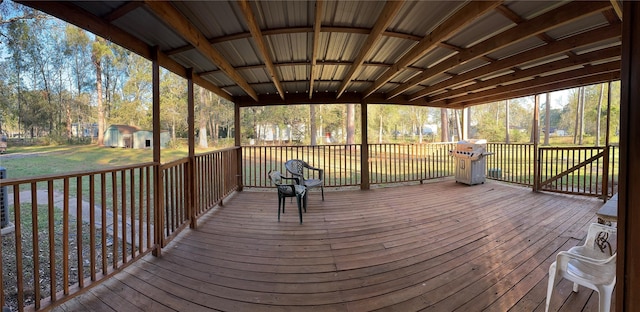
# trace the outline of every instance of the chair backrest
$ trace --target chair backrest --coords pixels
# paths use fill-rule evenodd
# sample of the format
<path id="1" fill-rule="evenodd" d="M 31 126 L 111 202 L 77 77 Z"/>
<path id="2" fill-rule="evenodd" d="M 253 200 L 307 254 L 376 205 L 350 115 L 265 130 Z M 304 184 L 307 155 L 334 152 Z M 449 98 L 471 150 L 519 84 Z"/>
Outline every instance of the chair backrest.
<path id="1" fill-rule="evenodd" d="M 285 162 L 285 166 L 286 170 L 292 174 L 297 177 L 302 177 L 303 175 L 303 169 L 309 165 L 304 162 L 304 161 L 297 159 L 290 159 L 292 160 L 288 160 Z"/>
<path id="2" fill-rule="evenodd" d="M 605 259 L 610 257 L 616 252 L 612 249 L 615 248 L 617 237 L 617 229 L 613 227 L 597 223 L 592 223 L 589 228 L 587 237 L 584 246 L 585 247 L 584 252 L 586 256 L 597 259 Z"/>

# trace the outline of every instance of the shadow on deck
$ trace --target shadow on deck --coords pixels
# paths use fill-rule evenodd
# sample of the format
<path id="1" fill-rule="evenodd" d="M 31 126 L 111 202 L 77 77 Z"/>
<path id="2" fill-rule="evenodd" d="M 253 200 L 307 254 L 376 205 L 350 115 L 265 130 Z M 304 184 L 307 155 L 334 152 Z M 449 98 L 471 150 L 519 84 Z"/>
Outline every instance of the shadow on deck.
<path id="1" fill-rule="evenodd" d="M 311 192 L 303 224 L 299 224 L 295 202 L 287 201 L 287 211 L 277 223 L 277 197 L 275 192 L 241 192 L 200 220 L 197 230 L 186 230 L 165 248 L 160 259 L 148 255 L 100 285 L 56 308 L 60 311 L 196 311 L 213 310 L 236 311 L 416 311 L 544 311 L 548 269 L 557 252 L 579 244 L 602 202 L 592 198 L 530 192 L 528 188 L 489 182 L 483 185 L 467 186 L 448 180 L 436 183 L 361 191 L 328 192 L 323 203 L 318 192 Z M 583 287 L 578 294 L 571 293 L 571 284 L 563 280 L 556 289 L 551 309 L 569 311 L 597 310 L 597 294 Z"/>

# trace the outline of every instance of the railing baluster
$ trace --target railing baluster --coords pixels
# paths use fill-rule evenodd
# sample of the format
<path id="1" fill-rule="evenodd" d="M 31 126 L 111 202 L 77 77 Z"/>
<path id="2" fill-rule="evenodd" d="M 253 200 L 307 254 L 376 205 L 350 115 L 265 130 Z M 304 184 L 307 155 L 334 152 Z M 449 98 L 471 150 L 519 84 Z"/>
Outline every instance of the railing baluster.
<path id="1" fill-rule="evenodd" d="M 31 207 L 32 235 L 32 250 L 33 254 L 32 258 L 33 264 L 33 280 L 34 302 L 36 310 L 40 309 L 41 304 L 40 279 L 40 258 L 39 251 L 40 253 L 39 242 L 38 215 L 37 187 L 36 182 L 35 182 L 31 182 L 31 197 L 32 203 Z"/>
<path id="2" fill-rule="evenodd" d="M 89 228 L 90 260 L 89 262 L 91 266 L 90 269 L 90 275 L 91 281 L 96 281 L 96 251 L 95 247 L 96 243 L 96 239 L 95 234 L 96 230 L 95 225 L 96 225 L 95 212 L 95 175 L 89 175 L 89 224 Z"/>
<path id="3" fill-rule="evenodd" d="M 55 237 L 56 233 L 55 228 L 55 221 L 54 214 L 55 216 L 54 203 L 54 189 L 53 180 L 47 180 L 47 187 L 48 201 L 47 205 L 48 209 L 48 226 L 49 260 L 49 273 L 51 277 L 50 280 L 50 293 L 51 301 L 53 302 L 57 300 L 56 294 L 57 290 L 56 285 L 56 278 L 52 278 L 56 276 L 57 276 L 56 269 L 56 261 L 55 252 L 56 248 L 55 243 Z M 0 268 L 0 272 L 4 272 Z M 0 278 L 0 285 L 2 281 Z M 1 249 L 0 252 L 1 255 Z"/>
<path id="4" fill-rule="evenodd" d="M 76 193 L 76 212 L 77 210 L 76 219 L 76 231 L 75 235 L 77 251 L 76 253 L 77 257 L 78 283 L 79 287 L 84 287 L 84 276 L 83 249 L 83 244 L 82 240 L 83 236 L 83 221 L 83 213 L 82 206 L 83 202 L 82 181 L 82 176 L 78 176 L 76 179 L 77 186 Z"/>

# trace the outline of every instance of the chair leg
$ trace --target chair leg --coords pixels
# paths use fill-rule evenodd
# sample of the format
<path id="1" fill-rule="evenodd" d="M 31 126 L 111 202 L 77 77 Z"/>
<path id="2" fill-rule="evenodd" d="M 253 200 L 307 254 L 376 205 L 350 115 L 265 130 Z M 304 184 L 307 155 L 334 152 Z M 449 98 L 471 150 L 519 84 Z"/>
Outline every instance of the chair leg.
<path id="1" fill-rule="evenodd" d="M 602 287 L 598 290 L 599 296 L 599 311 L 603 312 L 609 312 L 610 310 L 613 288 L 614 287 Z"/>
<path id="2" fill-rule="evenodd" d="M 545 312 L 548 312 L 549 310 L 551 298 L 555 284 L 556 270 L 556 262 L 555 262 L 550 265 L 548 277 L 548 283 L 547 294 L 546 299 Z"/>
<path id="3" fill-rule="evenodd" d="M 281 206 L 282 198 L 280 197 L 278 197 L 278 222 L 280 222 Z"/>
<path id="4" fill-rule="evenodd" d="M 573 285 L 573 292 L 578 293 L 579 289 L 579 285 L 578 284 L 574 282 Z"/>
<path id="5" fill-rule="evenodd" d="M 303 195 L 303 206 L 305 214 L 307 211 L 307 201 L 308 203 L 307 197 L 308 197 L 306 193 L 306 191 Z"/>
<path id="6" fill-rule="evenodd" d="M 324 201 L 324 195 L 323 186 L 321 183 L 321 191 L 322 197 L 322 201 Z"/>
<path id="7" fill-rule="evenodd" d="M 298 195 L 296 196 L 298 208 L 299 212 L 300 224 L 302 224 L 302 207 L 301 203 L 302 199 L 301 197 L 305 195 Z"/>

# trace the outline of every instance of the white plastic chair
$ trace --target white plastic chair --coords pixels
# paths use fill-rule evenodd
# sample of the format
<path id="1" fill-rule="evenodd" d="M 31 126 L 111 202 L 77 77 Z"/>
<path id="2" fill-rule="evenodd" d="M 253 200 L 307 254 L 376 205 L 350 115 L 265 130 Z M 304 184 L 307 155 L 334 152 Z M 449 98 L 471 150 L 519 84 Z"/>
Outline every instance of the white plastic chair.
<path id="1" fill-rule="evenodd" d="M 545 311 L 549 311 L 550 301 L 557 277 L 561 277 L 574 282 L 573 291 L 578 293 L 578 284 L 597 291 L 599 295 L 599 312 L 610 312 L 612 294 L 616 281 L 616 252 L 613 252 L 611 242 L 615 243 L 616 228 L 598 223 L 594 223 L 590 225 L 586 241 L 582 246 L 573 247 L 566 251 L 559 252 L 554 263 L 552 263 L 549 269 L 549 277 Z"/>

